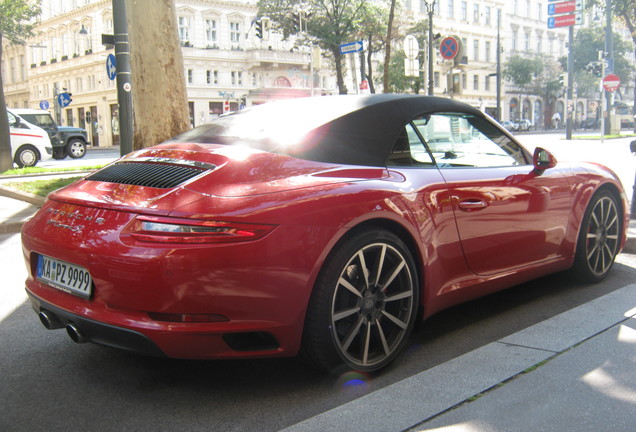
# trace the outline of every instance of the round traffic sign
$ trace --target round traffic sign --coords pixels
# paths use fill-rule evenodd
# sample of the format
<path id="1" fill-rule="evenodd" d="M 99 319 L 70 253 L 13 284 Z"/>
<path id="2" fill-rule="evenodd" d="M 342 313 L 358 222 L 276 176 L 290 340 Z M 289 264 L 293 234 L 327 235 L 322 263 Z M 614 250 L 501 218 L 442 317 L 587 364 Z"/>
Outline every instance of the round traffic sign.
<path id="1" fill-rule="evenodd" d="M 445 59 L 450 60 L 455 58 L 459 54 L 460 46 L 459 42 L 456 38 L 452 36 L 448 36 L 443 39 L 440 44 L 440 48 L 439 48 L 441 56 Z"/>
<path id="2" fill-rule="evenodd" d="M 47 110 L 49 107 L 49 102 L 46 100 L 41 100 L 39 104 L 40 109 L 45 110 Z"/>
<path id="3" fill-rule="evenodd" d="M 612 74 L 608 74 L 603 80 L 603 86 L 606 91 L 610 92 L 614 92 L 620 85 L 620 78 L 616 75 Z"/>

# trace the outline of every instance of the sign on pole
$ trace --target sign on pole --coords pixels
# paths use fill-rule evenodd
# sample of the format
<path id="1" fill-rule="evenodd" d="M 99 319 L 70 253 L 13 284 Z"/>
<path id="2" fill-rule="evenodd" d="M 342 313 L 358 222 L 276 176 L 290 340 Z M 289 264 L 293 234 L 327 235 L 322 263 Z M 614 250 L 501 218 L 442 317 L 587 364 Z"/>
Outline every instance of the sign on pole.
<path id="1" fill-rule="evenodd" d="M 58 98 L 58 103 L 60 107 L 67 107 L 72 102 L 70 94 L 65 92 L 66 93 L 61 93 L 57 96 Z"/>
<path id="2" fill-rule="evenodd" d="M 612 74 L 608 74 L 603 80 L 603 85 L 604 89 L 608 92 L 613 92 L 619 88 L 621 83 L 620 78 L 616 75 Z"/>
<path id="3" fill-rule="evenodd" d="M 404 40 L 404 53 L 408 59 L 415 59 L 419 52 L 419 44 L 416 37 L 412 35 L 407 35 Z"/>
<path id="4" fill-rule="evenodd" d="M 47 110 L 49 107 L 49 102 L 45 100 L 41 100 L 39 104 L 40 109 L 45 110 Z"/>
<path id="5" fill-rule="evenodd" d="M 583 20 L 583 17 L 581 13 L 573 13 L 575 14 L 561 15 L 553 17 L 549 17 L 547 23 L 549 29 L 563 27 L 582 24 Z"/>
<path id="6" fill-rule="evenodd" d="M 111 81 L 116 79 L 116 59 L 115 55 L 111 54 L 110 53 L 107 57 L 106 64 L 106 69 L 108 77 Z"/>
<path id="7" fill-rule="evenodd" d="M 340 53 L 343 54 L 347 54 L 352 53 L 359 52 L 363 50 L 363 42 L 361 41 L 356 41 L 354 42 L 348 43 L 340 45 Z"/>
<path id="8" fill-rule="evenodd" d="M 447 60 L 451 60 L 458 56 L 460 49 L 460 43 L 456 38 L 452 36 L 448 36 L 441 40 L 439 51 L 442 57 Z"/>

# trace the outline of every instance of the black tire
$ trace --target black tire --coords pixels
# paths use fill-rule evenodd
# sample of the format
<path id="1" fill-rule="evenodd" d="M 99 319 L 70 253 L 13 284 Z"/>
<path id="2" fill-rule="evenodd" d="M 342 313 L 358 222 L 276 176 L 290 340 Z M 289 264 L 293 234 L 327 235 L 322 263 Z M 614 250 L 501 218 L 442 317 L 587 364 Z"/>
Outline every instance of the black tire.
<path id="1" fill-rule="evenodd" d="M 14 157 L 14 161 L 16 165 L 20 168 L 28 167 L 32 167 L 36 165 L 40 158 L 39 152 L 34 146 L 30 145 L 22 145 L 16 152 Z"/>
<path id="2" fill-rule="evenodd" d="M 395 235 L 385 230 L 373 229 L 355 233 L 335 247 L 321 270 L 312 294 L 306 317 L 301 354 L 315 367 L 334 373 L 350 370 L 369 372 L 379 371 L 393 361 L 404 347 L 416 321 L 419 293 L 416 268 L 410 252 L 403 242 Z"/>
<path id="3" fill-rule="evenodd" d="M 61 160 L 65 159 L 67 155 L 66 153 L 66 149 L 63 147 L 57 147 L 53 148 L 53 156 L 52 154 L 53 159 L 57 160 Z"/>
<path id="4" fill-rule="evenodd" d="M 622 237 L 623 224 L 618 200 L 614 194 L 606 190 L 600 190 L 591 199 L 583 219 L 578 238 L 575 259 L 571 272 L 574 277 L 583 282 L 590 283 L 599 282 L 607 276 L 619 251 L 620 242 Z"/>
<path id="5" fill-rule="evenodd" d="M 83 158 L 86 153 L 86 144 L 83 140 L 79 139 L 71 139 L 66 146 L 66 152 L 71 158 L 76 159 Z"/>

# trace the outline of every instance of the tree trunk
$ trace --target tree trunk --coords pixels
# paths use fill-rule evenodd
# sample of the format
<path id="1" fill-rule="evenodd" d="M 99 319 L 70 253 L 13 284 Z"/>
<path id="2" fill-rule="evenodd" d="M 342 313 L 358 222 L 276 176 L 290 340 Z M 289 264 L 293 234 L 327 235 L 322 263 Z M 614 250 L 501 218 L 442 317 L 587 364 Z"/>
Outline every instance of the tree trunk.
<path id="1" fill-rule="evenodd" d="M 13 165 L 12 154 L 10 142 L 10 129 L 9 129 L 7 112 L 5 108 L 6 106 L 3 83 L 2 71 L 0 71 L 0 173 L 12 169 Z M 2 47 L 3 41 L 2 34 L 0 34 L 0 62 L 2 58 Z"/>
<path id="2" fill-rule="evenodd" d="M 389 67 L 391 58 L 392 34 L 392 29 L 395 11 L 396 4 L 396 0 L 391 0 L 389 17 L 387 27 L 387 35 L 385 51 L 383 85 L 384 86 L 383 93 L 390 93 L 389 72 Z"/>
<path id="3" fill-rule="evenodd" d="M 189 112 L 181 49 L 177 29 L 175 6 L 173 0 L 126 0 L 131 57 L 132 93 L 134 120 L 133 149 L 149 147 L 160 143 L 190 128 Z"/>
<path id="4" fill-rule="evenodd" d="M 331 48 L 332 54 L 334 58 L 334 61 L 336 69 L 337 84 L 339 90 L 339 94 L 347 94 L 348 92 L 346 85 L 344 82 L 343 73 L 343 68 L 342 63 L 343 57 L 340 51 L 339 45 Z"/>

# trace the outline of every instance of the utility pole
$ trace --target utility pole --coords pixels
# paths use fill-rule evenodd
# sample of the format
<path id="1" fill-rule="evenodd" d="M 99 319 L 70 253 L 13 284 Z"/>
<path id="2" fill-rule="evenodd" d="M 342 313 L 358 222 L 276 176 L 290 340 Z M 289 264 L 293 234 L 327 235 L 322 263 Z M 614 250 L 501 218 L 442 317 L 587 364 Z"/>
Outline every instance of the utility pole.
<path id="1" fill-rule="evenodd" d="M 496 120 L 501 122 L 501 86 L 502 82 L 501 77 L 501 40 L 500 36 L 501 18 L 501 9 L 497 9 L 497 46 L 496 63 L 497 61 L 496 70 Z"/>
<path id="2" fill-rule="evenodd" d="M 573 115 L 575 110 L 573 98 L 573 86 L 574 74 L 573 76 L 574 62 L 572 48 L 574 40 L 574 26 L 570 25 L 568 35 L 568 47 L 567 70 L 567 80 L 568 78 L 567 89 L 566 114 L 566 140 L 571 140 L 572 138 Z"/>
<path id="3" fill-rule="evenodd" d="M 120 139 L 120 155 L 122 156 L 132 152 L 133 146 L 133 116 L 131 86 L 130 50 L 128 34 L 127 18 L 125 6 L 125 0 L 112 0 L 113 13 L 114 38 L 117 74 L 117 90 L 119 109 Z"/>
<path id="4" fill-rule="evenodd" d="M 606 0 L 606 19 L 605 52 L 605 59 L 607 59 L 609 64 L 613 66 L 613 40 L 612 17 L 612 0 Z M 610 135 L 611 131 L 611 108 L 612 92 L 605 92 L 606 113 L 607 117 L 604 127 L 604 135 Z M 605 78 L 605 69 L 602 75 L 601 80 Z M 603 64 L 605 64 L 605 60 L 603 60 Z M 611 74 L 614 71 L 610 71 Z"/>

